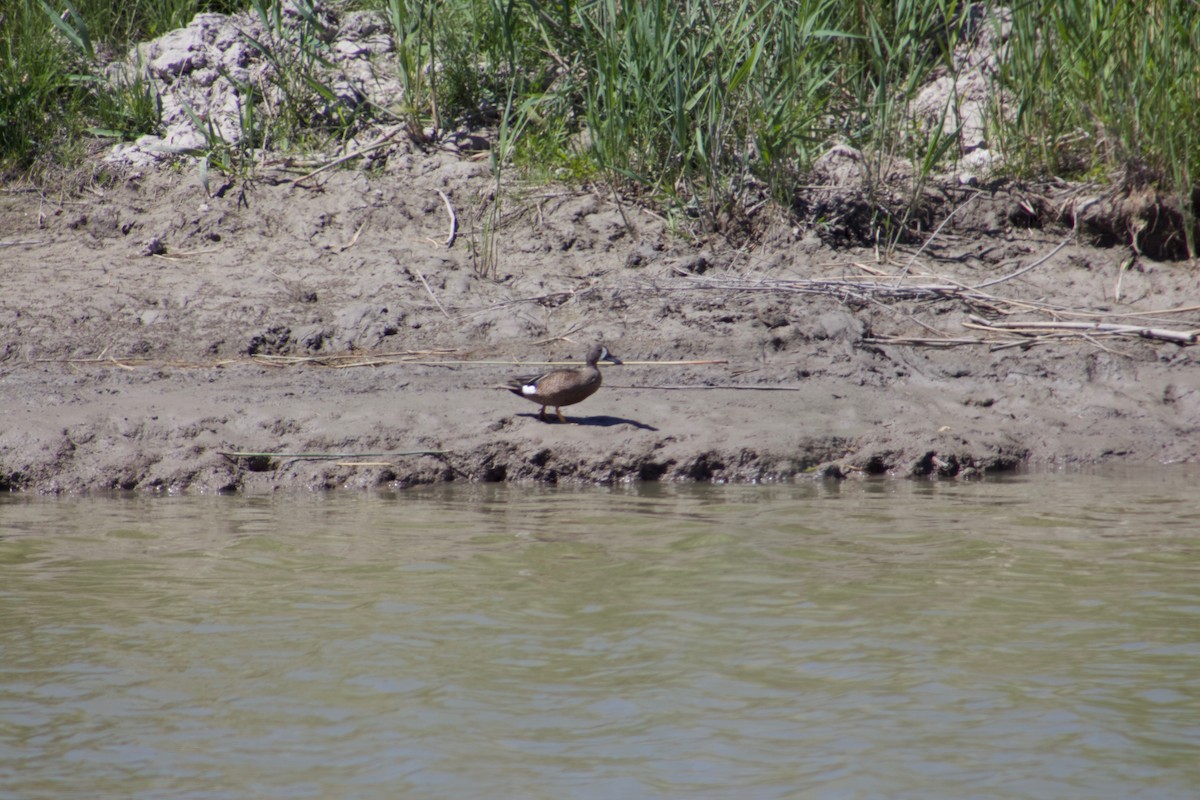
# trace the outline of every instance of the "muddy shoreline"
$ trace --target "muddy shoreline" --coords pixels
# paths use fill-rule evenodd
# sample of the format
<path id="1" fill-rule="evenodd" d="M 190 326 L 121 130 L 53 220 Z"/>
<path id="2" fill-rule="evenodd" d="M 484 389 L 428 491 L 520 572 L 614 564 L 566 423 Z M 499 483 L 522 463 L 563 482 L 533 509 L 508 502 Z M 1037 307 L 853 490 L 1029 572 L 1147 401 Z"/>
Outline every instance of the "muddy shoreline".
<path id="1" fill-rule="evenodd" d="M 559 187 L 512 187 L 498 239 L 495 275 L 483 275 L 481 221 L 494 180 L 485 162 L 449 148 L 406 147 L 373 171 L 330 171 L 302 186 L 268 172 L 210 197 L 192 167 L 145 168 L 75 195 L 55 198 L 11 187 L 0 193 L 3 345 L 0 349 L 0 488 L 44 494 L 116 489 L 147 491 L 265 491 L 475 481 L 603 483 L 637 480 L 768 481 L 879 474 L 963 478 L 1017 468 L 1200 461 L 1200 349 L 1193 344 L 1094 329 L 1018 330 L 1016 322 L 1119 323 L 1185 333 L 1199 328 L 1200 274 L 1192 263 L 1131 259 L 1128 247 L 1096 247 L 1052 219 L 1021 219 L 1031 189 L 1012 186 L 943 189 L 945 210 L 972 200 L 929 240 L 885 254 L 832 240 L 822 228 L 779 221 L 736 247 L 718 237 L 687 242 L 650 211 L 605 195 Z M 543 363 L 579 359 L 594 340 L 603 340 L 627 365 L 604 368 L 605 385 L 593 398 L 564 410 L 575 424 L 542 423 L 535 406 L 493 387 L 510 375 L 537 371 Z M 340 454 L 331 460 L 229 457 L 232 452 Z M 448 202 L 457 217 L 458 237 L 447 247 Z"/>

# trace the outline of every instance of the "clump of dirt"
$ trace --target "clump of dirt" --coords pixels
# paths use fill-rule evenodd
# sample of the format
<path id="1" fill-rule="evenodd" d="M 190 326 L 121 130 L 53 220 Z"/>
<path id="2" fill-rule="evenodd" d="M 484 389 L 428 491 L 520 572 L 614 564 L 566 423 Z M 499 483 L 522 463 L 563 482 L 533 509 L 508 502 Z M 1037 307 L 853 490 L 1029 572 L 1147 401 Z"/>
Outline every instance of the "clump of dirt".
<path id="1" fill-rule="evenodd" d="M 1100 195 L 1076 200 L 1064 209 L 1072 222 L 1101 246 L 1127 246 L 1136 254 L 1147 254 L 1159 259 L 1178 260 L 1189 258 L 1200 239 L 1200 225 L 1186 213 L 1180 197 L 1144 184 L 1137 186 L 1119 186 Z M 1191 208 L 1200 208 L 1200 188 L 1196 188 L 1188 199 Z"/>
<path id="2" fill-rule="evenodd" d="M 282 3 L 278 22 L 265 20 L 251 10 L 234 15 L 198 13 L 188 25 L 133 48 L 127 59 L 109 66 L 110 80 L 127 84 L 140 79 L 154 92 L 160 105 L 164 134 L 113 147 L 106 156 L 109 163 L 145 166 L 180 154 L 216 146 L 237 147 L 248 133 L 256 133 L 285 107 L 307 115 L 305 123 L 314 128 L 337 124 L 338 119 L 365 109 L 371 104 L 387 109 L 403 94 L 395 60 L 395 48 L 381 12 L 350 11 L 319 3 L 301 9 L 292 3 Z M 314 83 L 329 88 L 329 92 L 316 91 Z M 370 115 L 363 114 L 363 127 L 369 125 Z"/>

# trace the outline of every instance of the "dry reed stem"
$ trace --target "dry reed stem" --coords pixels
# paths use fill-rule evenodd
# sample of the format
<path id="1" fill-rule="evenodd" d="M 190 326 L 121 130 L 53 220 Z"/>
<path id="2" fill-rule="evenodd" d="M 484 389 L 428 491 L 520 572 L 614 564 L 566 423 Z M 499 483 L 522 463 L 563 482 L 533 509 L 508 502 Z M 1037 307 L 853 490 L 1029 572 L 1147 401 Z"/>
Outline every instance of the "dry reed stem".
<path id="1" fill-rule="evenodd" d="M 747 391 L 803 391 L 806 387 L 796 386 L 791 386 L 740 384 L 689 385 L 669 384 L 633 384 L 625 385 L 604 383 L 606 388 L 623 389 L 639 389 L 679 391 L 716 390 Z"/>
<path id="2" fill-rule="evenodd" d="M 979 338 L 944 338 L 896 336 L 894 337 L 867 337 L 862 340 L 865 344 L 922 346 L 937 347 L 947 347 L 994 344 L 995 340 Z"/>
<path id="3" fill-rule="evenodd" d="M 445 456 L 449 451 L 436 450 L 417 450 L 413 451 L 394 451 L 355 453 L 331 453 L 309 452 L 294 453 L 284 452 L 230 451 L 216 451 L 217 454 L 229 459 L 246 458 L 281 458 L 295 460 L 327 460 L 357 458 L 375 458 L 431 455 L 432 456 Z"/>
<path id="4" fill-rule="evenodd" d="M 406 268 L 410 273 L 414 273 L 426 290 L 438 308 L 447 319 L 454 319 L 440 302 L 429 285 L 420 269 L 415 267 L 408 267 Z"/>
<path id="5" fill-rule="evenodd" d="M 894 276 L 895 284 L 899 285 L 904 279 L 912 266 L 924 250 L 928 248 L 938 236 L 942 230 L 958 212 L 965 208 L 983 193 L 976 191 L 947 215 L 932 233 L 913 254 L 899 273 Z"/>
<path id="6" fill-rule="evenodd" d="M 384 146 L 402 130 L 404 126 L 400 125 L 393 128 L 370 144 L 339 157 L 327 163 L 307 174 L 288 181 L 289 183 L 306 188 L 302 183 L 345 162 L 355 159 Z"/>
<path id="7" fill-rule="evenodd" d="M 344 252 L 353 247 L 357 242 L 362 232 L 365 228 L 368 220 L 365 219 L 356 230 L 349 243 L 339 247 L 338 251 L 339 253 Z"/>
<path id="8" fill-rule="evenodd" d="M 1002 283 L 1020 276 L 1045 263 L 1075 238 L 1074 232 L 1072 232 L 1047 254 L 1026 266 L 1021 268 L 1010 274 L 978 284 L 972 287 L 973 290 L 978 290 Z"/>
<path id="9" fill-rule="evenodd" d="M 449 219 L 449 231 L 443 246 L 447 248 L 452 247 L 456 239 L 458 227 L 457 219 L 452 205 L 447 195 L 440 189 L 436 189 L 444 203 Z"/>
<path id="10" fill-rule="evenodd" d="M 1086 334 L 1103 334 L 1121 336 L 1132 336 L 1149 339 L 1165 341 L 1183 345 L 1195 344 L 1200 338 L 1200 329 L 1188 331 L 1180 331 L 1158 328 L 1091 322 L 1011 322 L 989 321 L 972 315 L 969 322 L 963 323 L 964 327 L 986 330 L 1000 330 L 1023 334 L 1028 333 L 1036 335 L 1047 331 L 1072 333 L 1079 332 Z"/>
<path id="11" fill-rule="evenodd" d="M 365 366 L 396 365 L 427 366 L 501 366 L 514 367 L 537 366 L 579 366 L 579 361 L 525 361 L 517 359 L 421 359 L 420 356 L 457 352 L 450 349 L 442 350 L 397 352 L 376 354 L 337 354 L 314 356 L 260 355 L 209 362 L 167 361 L 148 358 L 119 359 L 106 356 L 83 359 L 58 359 L 46 358 L 32 359 L 29 363 L 52 363 L 74 365 L 92 365 L 115 366 L 125 369 L 141 367 L 173 367 L 183 369 L 207 369 L 250 364 L 279 368 L 309 365 L 337 369 Z M 640 361 L 623 361 L 626 366 L 696 366 L 729 364 L 727 359 Z"/>

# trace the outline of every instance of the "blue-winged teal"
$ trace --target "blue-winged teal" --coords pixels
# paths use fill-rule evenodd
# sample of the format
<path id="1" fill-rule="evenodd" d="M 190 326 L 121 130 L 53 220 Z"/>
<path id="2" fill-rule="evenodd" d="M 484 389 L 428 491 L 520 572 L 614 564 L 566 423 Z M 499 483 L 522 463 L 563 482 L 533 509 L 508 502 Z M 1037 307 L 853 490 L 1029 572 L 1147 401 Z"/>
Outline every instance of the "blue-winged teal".
<path id="1" fill-rule="evenodd" d="M 619 365 L 623 363 L 602 345 L 596 343 L 588 353 L 585 367 L 557 369 L 539 375 L 515 378 L 499 387 L 541 405 L 540 420 L 547 421 L 546 410 L 547 406 L 554 406 L 558 417 L 564 423 L 568 422 L 561 411 L 561 407 L 578 403 L 594 394 L 601 387 L 602 377 L 597 365 L 600 360 Z"/>

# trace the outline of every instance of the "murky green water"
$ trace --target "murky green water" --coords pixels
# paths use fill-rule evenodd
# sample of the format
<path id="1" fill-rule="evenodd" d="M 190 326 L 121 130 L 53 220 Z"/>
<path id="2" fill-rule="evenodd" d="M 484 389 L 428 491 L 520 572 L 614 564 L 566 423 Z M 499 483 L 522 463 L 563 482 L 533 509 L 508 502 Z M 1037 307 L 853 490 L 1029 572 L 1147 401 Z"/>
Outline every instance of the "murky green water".
<path id="1" fill-rule="evenodd" d="M 0 499 L 0 793 L 5 798 L 1093 798 L 1182 798 L 1200 795 L 1200 476 L 1195 468 L 1101 476 L 1047 475 L 971 484 L 901 482 L 775 487 L 648 487 L 585 491 L 475 487 L 385 495 L 336 494 L 316 498 Z"/>

